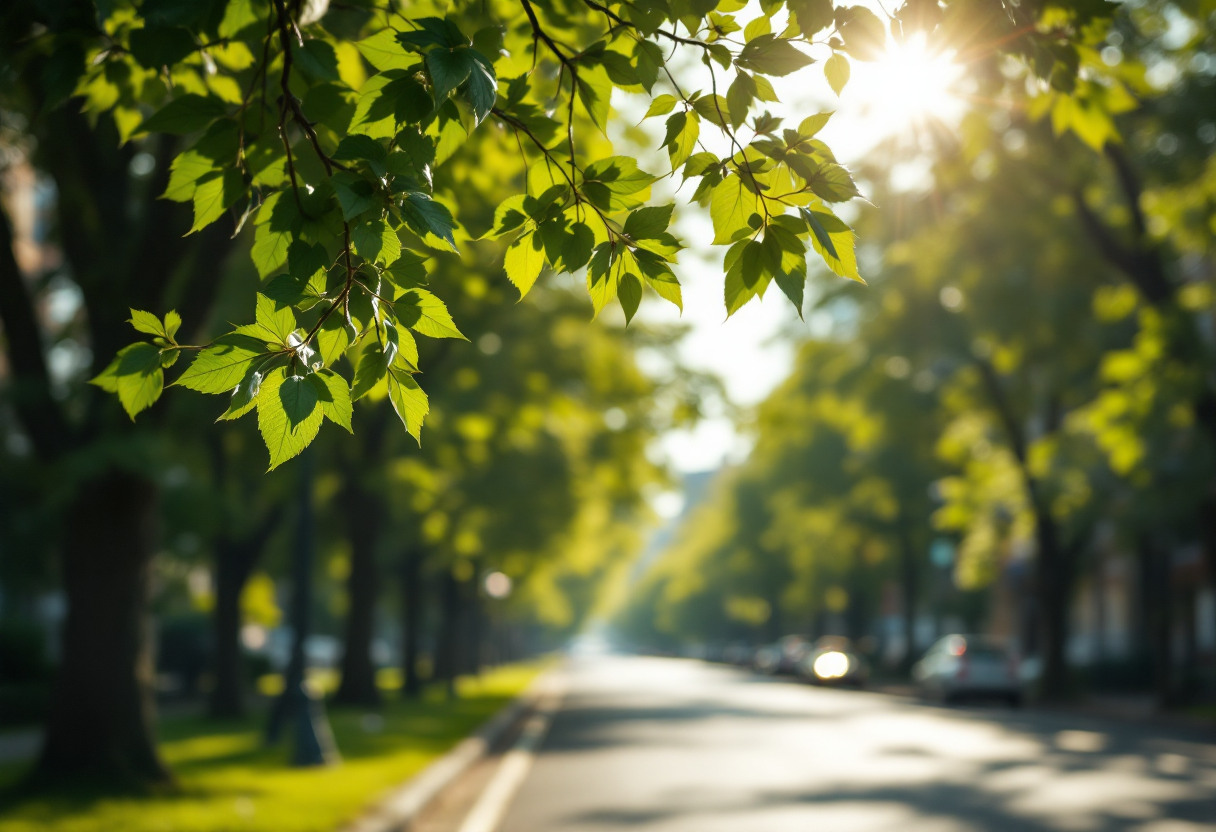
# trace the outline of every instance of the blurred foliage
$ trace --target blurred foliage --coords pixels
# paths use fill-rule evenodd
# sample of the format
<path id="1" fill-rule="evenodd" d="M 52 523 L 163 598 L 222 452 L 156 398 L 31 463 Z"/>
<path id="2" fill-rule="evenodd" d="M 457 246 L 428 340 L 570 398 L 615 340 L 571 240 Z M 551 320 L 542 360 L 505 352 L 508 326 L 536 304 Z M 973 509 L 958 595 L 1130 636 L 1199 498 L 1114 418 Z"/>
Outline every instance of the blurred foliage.
<path id="1" fill-rule="evenodd" d="M 1067 610 L 1080 579 L 1102 553 L 1123 552 L 1157 561 L 1179 547 L 1198 543 L 1207 554 L 1207 574 L 1216 582 L 1216 306 L 1213 299 L 1216 198 L 1212 179 L 1216 125 L 1209 103 L 1216 94 L 1216 5 L 1144 2 L 1122 6 L 1109 27 L 1079 50 L 1082 69 L 1072 98 L 1041 97 L 1024 109 L 1001 90 L 1005 81 L 977 72 L 978 93 L 956 136 L 933 125 L 880 146 L 858 172 L 882 210 L 866 210 L 857 226 L 875 267 L 868 290 L 820 284 L 816 306 L 834 322 L 830 336 L 803 344 L 792 378 L 759 407 L 754 424 L 756 447 L 747 462 L 721 476 L 714 497 L 690 517 L 677 544 L 644 578 L 621 624 L 640 641 L 764 639 L 799 630 L 859 629 L 823 616 L 855 606 L 902 582 L 924 611 L 932 591 L 930 551 L 942 551 L 959 590 L 983 590 L 1017 563 L 1033 567 L 1045 651 L 1061 651 L 1067 637 Z M 927 160 L 933 170 L 931 186 L 897 191 L 892 170 L 902 163 Z M 921 568 L 901 573 L 891 557 L 908 545 Z M 1139 592 L 1170 621 L 1169 601 L 1149 586 Z M 1098 81 L 1085 66 L 1116 77 L 1118 82 Z M 1153 634 L 1136 635 L 1141 650 Z"/>

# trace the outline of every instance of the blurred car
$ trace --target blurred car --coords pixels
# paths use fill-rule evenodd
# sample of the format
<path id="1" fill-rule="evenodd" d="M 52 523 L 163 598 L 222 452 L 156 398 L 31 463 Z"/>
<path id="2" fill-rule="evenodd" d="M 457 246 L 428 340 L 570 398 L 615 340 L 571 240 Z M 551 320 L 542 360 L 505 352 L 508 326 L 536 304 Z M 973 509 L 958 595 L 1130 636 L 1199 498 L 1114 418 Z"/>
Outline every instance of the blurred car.
<path id="1" fill-rule="evenodd" d="M 805 636 L 795 635 L 788 635 L 771 644 L 757 650 L 752 664 L 757 671 L 768 674 L 792 674 L 796 672 L 800 661 L 810 648 L 809 640 Z"/>
<path id="2" fill-rule="evenodd" d="M 846 685 L 863 687 L 868 679 L 870 670 L 868 661 L 855 649 L 849 639 L 841 636 L 822 636 L 804 655 L 799 662 L 798 669 L 799 675 L 814 684 L 825 685 Z"/>
<path id="3" fill-rule="evenodd" d="M 755 651 L 753 647 L 745 642 L 737 641 L 728 644 L 723 651 L 723 661 L 730 664 L 738 666 L 747 666 L 753 664 Z"/>
<path id="4" fill-rule="evenodd" d="M 944 637 L 934 644 L 920 661 L 913 667 L 912 675 L 922 695 L 948 703 L 970 698 L 1000 698 L 1017 708 L 1022 702 L 1022 684 L 1016 657 L 1003 641 L 989 637 L 969 635 L 953 634 Z"/>

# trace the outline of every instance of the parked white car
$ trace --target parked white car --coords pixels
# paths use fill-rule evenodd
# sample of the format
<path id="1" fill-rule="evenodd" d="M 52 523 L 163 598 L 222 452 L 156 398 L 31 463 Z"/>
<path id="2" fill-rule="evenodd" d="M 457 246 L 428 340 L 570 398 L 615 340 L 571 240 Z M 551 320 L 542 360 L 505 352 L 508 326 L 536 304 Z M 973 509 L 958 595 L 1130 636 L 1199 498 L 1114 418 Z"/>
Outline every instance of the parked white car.
<path id="1" fill-rule="evenodd" d="M 922 695 L 947 703 L 954 702 L 969 698 L 1000 698 L 1017 708 L 1022 702 L 1022 683 L 1019 676 L 1017 659 L 1003 641 L 989 637 L 954 634 L 939 639 L 913 668 L 912 675 Z"/>

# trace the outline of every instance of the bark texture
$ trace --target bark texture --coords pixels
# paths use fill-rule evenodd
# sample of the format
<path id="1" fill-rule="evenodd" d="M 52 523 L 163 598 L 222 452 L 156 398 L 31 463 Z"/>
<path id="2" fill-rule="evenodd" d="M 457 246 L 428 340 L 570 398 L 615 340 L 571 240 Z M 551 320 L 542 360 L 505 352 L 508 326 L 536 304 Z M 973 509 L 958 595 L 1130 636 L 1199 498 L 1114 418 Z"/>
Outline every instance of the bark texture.
<path id="1" fill-rule="evenodd" d="M 72 519 L 64 545 L 64 586 L 68 600 L 68 612 L 63 633 L 61 663 L 35 779 L 40 785 L 83 780 L 115 785 L 164 784 L 173 779 L 157 752 L 154 736 L 153 668 L 148 607 L 149 578 L 155 538 L 156 492 L 149 480 L 113 468 L 81 488 L 71 513 Z"/>
<path id="2" fill-rule="evenodd" d="M 69 414 L 52 395 L 43 353 L 45 336 L 26 282 L 13 256 L 11 226 L 0 210 L 0 322 L 14 379 L 14 408 L 40 462 L 55 467 L 77 495 L 66 516 L 60 551 L 68 614 L 62 636 L 62 661 L 53 693 L 45 747 L 31 778 L 40 783 L 111 782 L 157 785 L 171 780 L 154 743 L 153 673 L 148 613 L 148 570 L 155 547 L 153 521 L 157 499 L 154 481 L 110 465 L 63 464 L 80 454 L 107 459 L 119 448 L 158 428 L 162 412 L 154 408 L 134 427 L 113 398 L 92 387 L 82 393 L 82 407 Z M 31 128 L 38 138 L 37 164 L 54 179 L 57 195 L 57 232 L 72 278 L 81 289 L 93 362 L 90 377 L 103 370 L 117 351 L 136 337 L 127 322 L 130 307 L 163 310 L 176 306 L 183 316 L 183 332 L 195 334 L 210 315 L 221 265 L 231 248 L 231 226 L 222 222 L 188 238 L 190 207 L 156 202 L 166 183 L 176 142 L 157 138 L 146 145 L 158 161 L 152 175 L 139 182 L 129 172 L 135 147 L 121 144 L 110 117 L 102 117 L 95 128 L 71 106 L 40 113 Z M 40 66 L 35 64 L 15 80 L 35 102 L 41 100 Z"/>

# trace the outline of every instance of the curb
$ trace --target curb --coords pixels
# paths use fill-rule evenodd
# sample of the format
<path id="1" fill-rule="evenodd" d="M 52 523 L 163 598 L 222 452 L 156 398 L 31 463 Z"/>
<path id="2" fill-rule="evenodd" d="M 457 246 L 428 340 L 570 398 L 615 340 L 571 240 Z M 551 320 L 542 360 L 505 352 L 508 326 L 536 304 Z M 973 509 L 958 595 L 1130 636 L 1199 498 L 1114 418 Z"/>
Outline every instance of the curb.
<path id="1" fill-rule="evenodd" d="M 486 755 L 493 746 L 522 715 L 532 708 L 544 691 L 544 681 L 551 673 L 542 673 L 529 688 L 480 727 L 475 733 L 463 740 L 441 757 L 427 766 L 403 785 L 395 789 L 355 820 L 342 827 L 342 832 L 407 832 L 419 814 L 442 791 Z"/>

